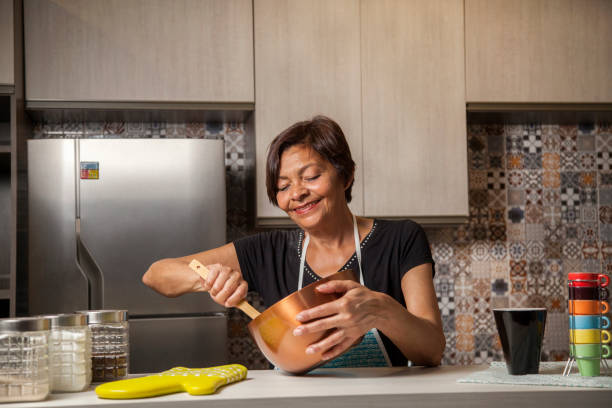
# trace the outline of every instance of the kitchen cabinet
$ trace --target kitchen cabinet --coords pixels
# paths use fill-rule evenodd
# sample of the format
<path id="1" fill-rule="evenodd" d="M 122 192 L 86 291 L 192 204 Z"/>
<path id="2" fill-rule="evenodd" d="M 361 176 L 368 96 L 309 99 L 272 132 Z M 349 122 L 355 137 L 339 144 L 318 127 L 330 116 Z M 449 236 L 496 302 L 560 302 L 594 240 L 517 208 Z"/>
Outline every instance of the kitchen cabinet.
<path id="1" fill-rule="evenodd" d="M 612 11 L 612 1 L 606 0 L 465 0 L 466 84 L 467 102 L 548 103 L 612 103 Z"/>
<path id="2" fill-rule="evenodd" d="M 275 223 L 279 217 L 286 217 L 285 213 L 270 204 L 266 195 L 265 170 L 267 148 L 275 136 L 295 122 L 309 119 L 318 114 L 323 114 L 337 121 L 344 131 L 357 167 L 351 207 L 356 214 L 363 214 L 361 100 L 360 55 L 360 9 L 358 0 L 254 0 L 256 112 L 255 116 L 256 154 L 256 195 L 257 215 L 261 222 Z"/>
<path id="3" fill-rule="evenodd" d="M 364 213 L 369 216 L 396 217 L 410 216 L 425 222 L 430 218 L 450 221 L 468 216 L 467 147 L 464 78 L 463 0 L 399 1 L 362 0 L 361 31 L 364 193 Z"/>
<path id="4" fill-rule="evenodd" d="M 25 0 L 24 9 L 25 33 L 26 99 L 30 101 L 159 102 L 254 103 L 252 1 L 248 0 L 112 0 L 99 1 L 78 0 Z"/>
<path id="5" fill-rule="evenodd" d="M 14 85 L 14 50 L 13 21 L 13 0 L 0 0 L 0 85 Z"/>

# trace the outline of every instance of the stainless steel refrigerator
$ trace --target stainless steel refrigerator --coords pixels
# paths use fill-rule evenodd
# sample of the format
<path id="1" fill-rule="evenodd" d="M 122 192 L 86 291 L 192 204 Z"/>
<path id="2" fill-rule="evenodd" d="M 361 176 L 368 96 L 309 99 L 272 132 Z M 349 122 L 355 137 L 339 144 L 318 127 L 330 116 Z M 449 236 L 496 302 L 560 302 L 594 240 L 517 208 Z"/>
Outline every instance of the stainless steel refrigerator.
<path id="1" fill-rule="evenodd" d="M 130 372 L 137 373 L 162 371 L 175 366 L 202 367 L 226 363 L 227 318 L 224 308 L 214 303 L 207 293 L 190 294 L 175 298 L 166 298 L 144 285 L 141 278 L 151 263 L 161 258 L 182 256 L 225 244 L 226 235 L 226 206 L 224 150 L 223 140 L 181 139 L 43 139 L 28 141 L 29 241 L 28 303 L 30 315 L 69 312 L 86 309 L 128 309 L 130 329 Z"/>

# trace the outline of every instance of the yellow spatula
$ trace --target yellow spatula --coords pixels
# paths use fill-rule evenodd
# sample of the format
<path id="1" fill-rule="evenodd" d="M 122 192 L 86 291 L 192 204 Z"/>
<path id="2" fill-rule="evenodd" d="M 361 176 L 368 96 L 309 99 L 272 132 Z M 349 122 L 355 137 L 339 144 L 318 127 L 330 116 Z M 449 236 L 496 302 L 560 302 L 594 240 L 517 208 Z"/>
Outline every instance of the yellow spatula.
<path id="1" fill-rule="evenodd" d="M 260 312 L 259 312 L 245 300 L 242 300 L 236 307 L 240 309 L 252 319 L 254 319 L 260 315 Z M 206 279 L 207 278 L 209 271 L 205 266 L 195 259 L 190 262 L 189 267 L 197 273 L 201 278 Z"/>

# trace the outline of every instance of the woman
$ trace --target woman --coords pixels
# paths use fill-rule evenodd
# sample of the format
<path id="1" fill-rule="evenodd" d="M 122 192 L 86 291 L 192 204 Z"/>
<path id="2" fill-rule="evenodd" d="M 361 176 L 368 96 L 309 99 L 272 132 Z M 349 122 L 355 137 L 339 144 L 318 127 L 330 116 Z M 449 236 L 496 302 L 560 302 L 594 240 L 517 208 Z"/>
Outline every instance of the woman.
<path id="1" fill-rule="evenodd" d="M 227 307 L 233 307 L 246 296 L 248 288 L 259 293 L 268 306 L 304 286 L 341 269 L 351 268 L 360 274 L 360 283 L 349 281 L 332 281 L 316 288 L 322 292 L 343 294 L 338 300 L 302 312 L 295 317 L 303 324 L 294 330 L 295 336 L 334 329 L 331 334 L 306 349 L 307 354 L 324 351 L 323 358 L 330 361 L 327 366 L 405 366 L 409 361 L 421 365 L 439 365 L 445 345 L 445 341 L 433 283 L 433 262 L 425 233 L 419 225 L 411 221 L 388 221 L 353 216 L 349 208 L 355 166 L 346 140 L 338 124 L 326 117 L 318 116 L 309 121 L 296 123 L 276 137 L 269 148 L 266 169 L 266 187 L 270 201 L 286 212 L 299 228 L 293 231 L 274 231 L 253 235 L 215 249 L 176 259 L 165 259 L 154 263 L 143 277 L 143 282 L 162 294 L 172 297 L 191 292 L 208 291 L 214 301 Z M 187 266 L 194 257 L 209 267 L 210 273 L 205 281 Z"/>

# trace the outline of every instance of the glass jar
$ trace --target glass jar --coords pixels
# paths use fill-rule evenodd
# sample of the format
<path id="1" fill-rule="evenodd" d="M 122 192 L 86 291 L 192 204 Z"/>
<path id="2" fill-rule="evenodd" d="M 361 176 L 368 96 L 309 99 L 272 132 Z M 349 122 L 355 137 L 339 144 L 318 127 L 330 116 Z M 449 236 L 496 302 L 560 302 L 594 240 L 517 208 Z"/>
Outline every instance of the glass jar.
<path id="1" fill-rule="evenodd" d="M 50 382 L 48 352 L 50 320 L 42 317 L 31 317 L 28 318 L 0 319 L 0 402 L 31 401 L 37 401 L 45 399 L 50 393 Z"/>
<path id="2" fill-rule="evenodd" d="M 91 331 L 87 323 L 87 316 L 83 314 L 58 314 L 60 315 L 44 316 L 50 319 L 51 329 L 49 349 L 51 392 L 60 391 L 71 392 L 82 391 L 90 385 L 92 376 L 91 362 Z"/>
<path id="3" fill-rule="evenodd" d="M 126 376 L 128 372 L 129 350 L 129 329 L 126 310 L 93 310 L 89 311 L 79 311 L 78 313 L 86 314 L 88 318 L 88 324 L 91 330 L 92 336 L 92 381 L 97 382 L 120 379 Z"/>

